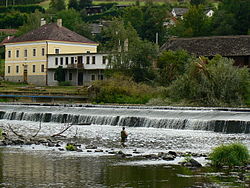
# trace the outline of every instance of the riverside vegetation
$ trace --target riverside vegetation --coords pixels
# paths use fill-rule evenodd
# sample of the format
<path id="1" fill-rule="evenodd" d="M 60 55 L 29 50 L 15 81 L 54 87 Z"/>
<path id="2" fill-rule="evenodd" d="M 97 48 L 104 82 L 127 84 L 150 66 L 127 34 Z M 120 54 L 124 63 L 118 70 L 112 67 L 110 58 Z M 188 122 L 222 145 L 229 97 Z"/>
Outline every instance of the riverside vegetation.
<path id="1" fill-rule="evenodd" d="M 62 18 L 64 26 L 76 32 L 100 43 L 99 52 L 110 52 L 115 56 L 110 60 L 109 69 L 105 72 L 107 80 L 94 82 L 91 88 L 68 86 L 69 82 L 59 83 L 60 87 L 29 87 L 31 91 L 50 94 L 56 93 L 63 94 L 83 95 L 89 97 L 89 102 L 100 103 L 167 105 L 210 106 L 250 106 L 250 83 L 248 68 L 233 66 L 233 60 L 217 56 L 210 60 L 203 57 L 196 58 L 184 51 L 170 51 L 160 52 L 159 46 L 165 43 L 169 37 L 175 36 L 180 37 L 191 37 L 217 35 L 245 35 L 249 33 L 249 14 L 250 0 L 230 0 L 214 1 L 210 0 L 172 1 L 168 3 L 145 2 L 143 5 L 136 1 L 133 6 L 121 9 L 115 7 L 116 3 L 101 4 L 104 12 L 93 15 L 87 15 L 85 8 L 92 5 L 93 1 L 71 0 L 52 0 L 48 8 L 34 8 L 39 5 L 30 6 L 30 1 L 20 1 L 18 6 L 6 7 L 0 8 L 0 23 L 6 28 L 13 28 L 18 29 L 17 36 L 25 33 L 40 26 L 40 21 L 43 17 L 48 23 L 54 21 L 58 18 Z M 164 27 L 164 21 L 171 18 L 170 13 L 173 7 L 189 7 L 189 12 L 185 14 L 183 20 L 178 20 L 176 26 Z M 90 23 L 99 23 L 101 19 L 109 23 L 107 27 L 104 27 L 101 33 L 93 36 L 90 31 Z M 13 84 L 2 82 L 1 90 L 17 91 L 21 92 L 21 87 L 14 89 Z M 211 18 L 205 16 L 204 11 L 207 6 L 216 12 Z M 4 49 L 0 48 L 0 59 L 4 59 Z M 4 68 L 1 61 L 1 76 L 3 76 Z M 129 49 L 122 45 L 129 41 Z M 0 39 L 5 38 L 6 34 L 0 33 Z M 158 36 L 158 44 L 155 43 L 156 32 Z M 38 0 L 36 4 L 42 1 Z"/>

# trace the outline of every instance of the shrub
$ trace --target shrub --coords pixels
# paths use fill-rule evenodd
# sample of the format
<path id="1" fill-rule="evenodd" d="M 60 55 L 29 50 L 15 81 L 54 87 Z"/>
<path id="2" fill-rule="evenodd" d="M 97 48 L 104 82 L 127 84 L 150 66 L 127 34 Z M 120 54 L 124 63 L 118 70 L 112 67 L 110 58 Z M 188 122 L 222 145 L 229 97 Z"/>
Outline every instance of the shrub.
<path id="1" fill-rule="evenodd" d="M 249 162 L 250 156 L 247 147 L 240 143 L 235 143 L 227 145 L 222 145 L 213 149 L 212 154 L 211 152 L 210 157 L 212 164 L 213 165 L 217 167 L 226 166 L 232 167 L 235 166 L 241 166 Z"/>
<path id="2" fill-rule="evenodd" d="M 64 82 L 59 82 L 58 85 L 61 86 L 71 86 L 71 83 L 68 81 L 62 81 Z"/>
<path id="3" fill-rule="evenodd" d="M 131 78 L 124 76 L 119 75 L 118 77 L 117 75 L 105 81 L 98 81 L 93 84 L 93 88 L 91 92 L 92 98 L 92 102 L 102 103 L 109 103 L 130 104 L 144 104 L 148 102 L 153 96 L 157 96 L 158 95 L 157 91 L 153 88 L 149 86 L 148 85 L 135 83 Z"/>
<path id="4" fill-rule="evenodd" d="M 198 59 L 192 62 L 187 69 L 184 75 L 180 76 L 170 87 L 169 91 L 172 98 L 176 100 L 180 100 L 185 99 L 191 101 L 197 101 L 197 104 L 211 106 L 229 106 L 242 105 L 246 100 L 246 96 L 249 96 L 249 92 L 247 89 L 249 86 L 249 74 L 248 69 L 244 67 L 240 68 L 240 67 L 233 66 L 234 61 L 230 59 L 221 57 L 222 56 L 217 56 L 210 60 L 203 58 Z"/>
<path id="5" fill-rule="evenodd" d="M 66 148 L 65 146 L 66 150 L 71 151 L 76 151 L 76 146 L 75 146 L 72 144 L 67 144 Z"/>

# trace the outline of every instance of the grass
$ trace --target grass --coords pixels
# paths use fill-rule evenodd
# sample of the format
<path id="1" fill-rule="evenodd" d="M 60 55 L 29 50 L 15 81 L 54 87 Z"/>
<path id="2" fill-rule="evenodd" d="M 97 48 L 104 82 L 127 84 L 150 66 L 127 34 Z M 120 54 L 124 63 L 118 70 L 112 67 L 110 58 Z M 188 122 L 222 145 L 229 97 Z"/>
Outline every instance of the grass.
<path id="1" fill-rule="evenodd" d="M 0 59 L 0 76 L 4 76 L 4 72 L 5 72 L 4 68 L 5 68 L 4 64 L 4 60 L 2 59 Z"/>
<path id="2" fill-rule="evenodd" d="M 212 164 L 213 165 L 217 167 L 227 166 L 232 167 L 237 166 L 241 166 L 247 164 L 249 161 L 250 157 L 248 149 L 246 146 L 240 143 L 234 143 L 232 144 L 226 145 L 222 145 L 217 147 L 213 149 L 212 153 L 210 155 L 211 160 Z"/>
<path id="3" fill-rule="evenodd" d="M 83 86 L 43 86 L 43 87 L 25 84 L 23 83 L 18 83 L 12 82 L 2 81 L 0 86 L 0 92 L 8 94 L 8 93 L 25 94 L 29 94 L 31 93 L 35 95 L 37 94 L 50 95 L 82 95 L 86 96 L 87 94 L 87 88 Z"/>

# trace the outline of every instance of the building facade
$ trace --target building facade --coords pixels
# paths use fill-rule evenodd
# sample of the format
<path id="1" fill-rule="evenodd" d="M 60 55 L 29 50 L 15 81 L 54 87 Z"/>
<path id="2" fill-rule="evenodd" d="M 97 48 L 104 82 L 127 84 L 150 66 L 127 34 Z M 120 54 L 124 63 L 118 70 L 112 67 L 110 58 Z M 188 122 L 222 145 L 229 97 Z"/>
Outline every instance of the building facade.
<path id="1" fill-rule="evenodd" d="M 98 43 L 92 41 L 62 26 L 61 19 L 57 23 L 45 24 L 39 28 L 33 31 L 27 33 L 23 35 L 12 39 L 5 43 L 5 80 L 15 82 L 23 82 L 38 85 L 48 85 L 53 82 L 49 80 L 50 78 L 49 61 L 48 60 L 50 56 L 61 54 L 92 53 L 96 53 L 97 49 Z"/>
<path id="2" fill-rule="evenodd" d="M 53 86 L 58 84 L 57 77 L 57 71 L 59 67 L 61 68 L 61 72 L 63 76 L 62 81 L 64 81 L 68 82 L 72 85 L 87 85 L 93 81 L 98 80 L 104 80 L 104 69 L 106 69 L 108 64 L 108 58 L 107 54 L 89 53 L 81 53 L 77 54 L 53 54 L 48 55 L 48 85 Z"/>

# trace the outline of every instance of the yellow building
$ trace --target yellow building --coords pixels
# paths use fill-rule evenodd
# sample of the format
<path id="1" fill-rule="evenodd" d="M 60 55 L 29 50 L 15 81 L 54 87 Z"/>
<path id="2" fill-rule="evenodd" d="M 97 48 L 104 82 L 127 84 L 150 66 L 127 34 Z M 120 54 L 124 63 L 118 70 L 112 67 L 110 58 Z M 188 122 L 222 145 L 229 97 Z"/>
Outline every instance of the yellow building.
<path id="1" fill-rule="evenodd" d="M 18 82 L 24 82 L 33 84 L 38 85 L 48 85 L 48 55 L 57 54 L 64 54 L 87 53 L 96 53 L 97 49 L 98 43 L 92 41 L 62 26 L 62 21 L 59 19 L 56 23 L 44 24 L 39 28 L 23 35 L 12 39 L 5 43 L 5 80 L 9 81 Z"/>

